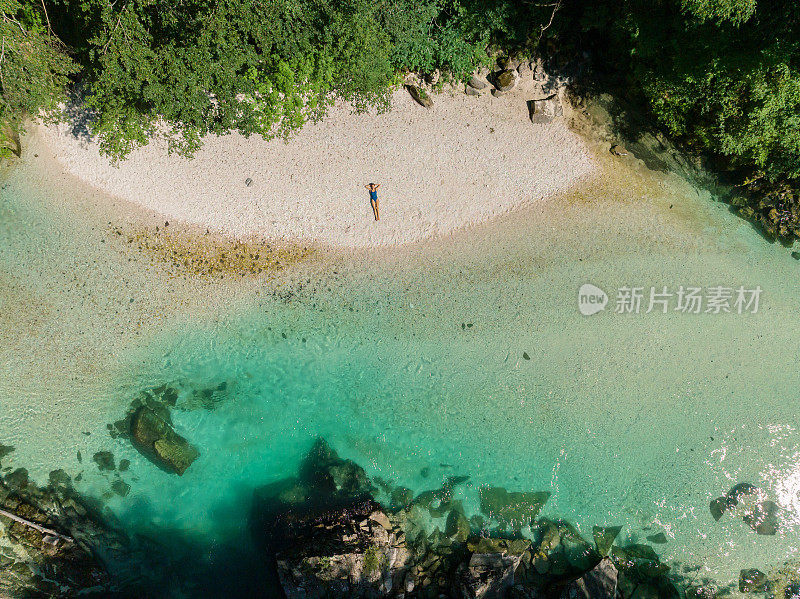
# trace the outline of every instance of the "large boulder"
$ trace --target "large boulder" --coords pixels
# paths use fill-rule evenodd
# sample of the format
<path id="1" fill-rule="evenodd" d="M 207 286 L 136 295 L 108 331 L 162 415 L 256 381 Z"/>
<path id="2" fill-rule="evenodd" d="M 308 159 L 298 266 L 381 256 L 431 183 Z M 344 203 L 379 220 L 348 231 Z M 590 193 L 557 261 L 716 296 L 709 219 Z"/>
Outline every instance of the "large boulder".
<path id="1" fill-rule="evenodd" d="M 405 85 L 406 88 L 411 96 L 417 103 L 426 108 L 431 108 L 433 105 L 433 101 L 427 91 L 420 87 L 415 85 Z"/>
<path id="2" fill-rule="evenodd" d="M 512 70 L 504 70 L 495 75 L 495 87 L 501 92 L 509 91 L 514 88 L 517 82 L 517 74 Z"/>
<path id="3" fill-rule="evenodd" d="M 146 457 L 167 471 L 182 475 L 199 456 L 199 451 L 183 437 L 175 432 L 171 424 L 149 407 L 143 406 L 134 413 L 131 422 L 131 440 L 134 446 Z"/>
<path id="4" fill-rule="evenodd" d="M 276 555 L 278 575 L 287 599 L 296 599 L 312 597 L 341 598 L 367 598 L 392 596 L 398 591 L 414 587 L 414 577 L 410 569 L 411 557 L 402 534 L 396 533 L 388 517 L 377 504 L 369 499 L 342 508 L 319 513 L 294 521 L 292 542 L 284 546 Z"/>
<path id="5" fill-rule="evenodd" d="M 489 84 L 484 77 L 479 76 L 474 74 L 468 79 L 468 86 L 477 90 L 481 90 L 487 88 Z"/>
<path id="6" fill-rule="evenodd" d="M 467 564 L 460 564 L 457 573 L 457 582 L 462 599 L 500 599 L 506 596 L 510 589 L 515 586 L 515 573 L 529 546 L 529 542 L 524 540 L 515 540 L 480 538 L 470 542 L 468 546 L 472 554 Z"/>
<path id="7" fill-rule="evenodd" d="M 529 116 L 531 121 L 535 124 L 549 124 L 556 118 L 563 114 L 563 110 L 561 101 L 555 92 L 544 98 L 532 100 L 528 101 Z"/>
<path id="8" fill-rule="evenodd" d="M 617 586 L 618 572 L 610 558 L 604 558 L 592 569 L 566 587 L 562 593 L 561 599 L 615 599 L 617 592 Z"/>

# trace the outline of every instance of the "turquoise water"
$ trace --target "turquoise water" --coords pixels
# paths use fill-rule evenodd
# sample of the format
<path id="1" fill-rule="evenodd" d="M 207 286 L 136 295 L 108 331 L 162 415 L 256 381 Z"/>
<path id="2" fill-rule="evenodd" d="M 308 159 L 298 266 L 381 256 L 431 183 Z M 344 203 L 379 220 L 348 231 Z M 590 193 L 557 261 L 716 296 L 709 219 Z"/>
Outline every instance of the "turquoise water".
<path id="1" fill-rule="evenodd" d="M 737 579 L 740 568 L 770 570 L 798 553 L 800 524 L 799 340 L 798 263 L 708 196 L 673 178 L 617 165 L 590 188 L 446 239 L 408 248 L 323 257 L 292 269 L 282 281 L 207 282 L 171 274 L 164 266 L 113 244 L 106 222 L 124 220 L 98 196 L 27 167 L 13 173 L 2 193 L 0 287 L 3 291 L 0 442 L 17 446 L 11 464 L 26 467 L 40 480 L 58 466 L 81 478 L 79 490 L 102 498 L 129 530 L 157 530 L 162 538 L 189 544 L 182 566 L 240 563 L 220 585 L 242 584 L 242 569 L 257 582 L 247 527 L 252 489 L 292 474 L 315 438 L 322 435 L 345 457 L 354 459 L 371 474 L 418 491 L 437 488 L 447 475 L 471 476 L 462 493 L 467 511 L 477 511 L 477 490 L 483 484 L 553 492 L 543 514 L 569 518 L 589 537 L 592 525 L 624 525 L 623 536 L 636 541 L 663 531 L 669 542 L 655 549 L 680 572 L 689 567 L 724 584 Z M 122 439 L 111 439 L 105 431 L 140 391 L 166 383 L 181 389 L 182 396 L 225 382 L 214 408 L 174 412 L 176 426 L 202 453 L 182 478 L 159 471 Z M 757 314 L 614 314 L 614 290 L 624 286 L 760 286 L 763 290 Z M 760 537 L 734 516 L 713 522 L 707 503 L 743 480 L 757 485 L 783 508 L 779 535 Z M 102 448 L 132 462 L 122 477 L 132 488 L 126 497 L 108 496 L 113 475 L 99 472 L 89 457 Z M 610 309 L 589 318 L 578 313 L 577 290 L 588 281 L 612 294 Z"/>

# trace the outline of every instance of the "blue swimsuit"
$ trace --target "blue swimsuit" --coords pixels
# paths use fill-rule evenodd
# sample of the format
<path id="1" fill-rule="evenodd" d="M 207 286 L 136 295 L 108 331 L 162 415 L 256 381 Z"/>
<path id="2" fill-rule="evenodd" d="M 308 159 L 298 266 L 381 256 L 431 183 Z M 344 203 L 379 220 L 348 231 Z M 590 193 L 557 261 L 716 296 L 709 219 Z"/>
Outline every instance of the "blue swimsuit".
<path id="1" fill-rule="evenodd" d="M 371 201 L 377 201 L 377 191 L 375 190 L 370 190 L 369 192 Z"/>

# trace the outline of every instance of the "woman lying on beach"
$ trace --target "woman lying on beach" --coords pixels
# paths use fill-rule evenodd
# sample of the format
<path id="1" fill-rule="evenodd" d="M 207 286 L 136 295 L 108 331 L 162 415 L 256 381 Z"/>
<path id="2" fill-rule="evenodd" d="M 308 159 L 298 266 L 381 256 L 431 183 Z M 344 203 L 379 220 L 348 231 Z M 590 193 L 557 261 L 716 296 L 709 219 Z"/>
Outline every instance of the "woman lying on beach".
<path id="1" fill-rule="evenodd" d="M 379 219 L 379 203 L 377 193 L 377 189 L 382 185 L 380 184 L 370 183 L 364 187 L 369 190 L 370 200 L 370 204 L 373 210 L 375 220 L 377 221 L 381 219 Z"/>

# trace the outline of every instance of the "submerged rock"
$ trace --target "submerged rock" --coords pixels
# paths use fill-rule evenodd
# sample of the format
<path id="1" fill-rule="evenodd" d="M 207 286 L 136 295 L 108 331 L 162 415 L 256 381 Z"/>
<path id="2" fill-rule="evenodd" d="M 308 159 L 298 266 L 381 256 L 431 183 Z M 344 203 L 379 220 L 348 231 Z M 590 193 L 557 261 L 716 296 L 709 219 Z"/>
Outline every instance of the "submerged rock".
<path id="1" fill-rule="evenodd" d="M 300 478 L 315 488 L 318 493 L 334 495 L 339 494 L 351 497 L 357 497 L 361 495 L 371 494 L 374 490 L 363 468 L 351 460 L 341 459 L 324 439 L 318 438 L 300 466 Z"/>
<path id="2" fill-rule="evenodd" d="M 629 557 L 653 561 L 657 562 L 659 558 L 656 552 L 649 545 L 643 544 L 630 544 L 623 547 Z"/>
<path id="3" fill-rule="evenodd" d="M 16 449 L 14 446 L 7 446 L 0 443 L 0 461 Z"/>
<path id="4" fill-rule="evenodd" d="M 175 432 L 170 423 L 152 409 L 143 405 L 133 416 L 131 420 L 131 439 L 134 446 L 146 457 L 167 471 L 182 475 L 186 470 L 199 456 L 199 451 L 184 438 Z"/>
<path id="5" fill-rule="evenodd" d="M 480 509 L 486 515 L 497 520 L 501 527 L 513 526 L 517 529 L 531 523 L 537 516 L 550 497 L 550 492 L 509 492 L 501 487 L 481 487 L 480 492 Z"/>
<path id="6" fill-rule="evenodd" d="M 660 532 L 655 534 L 646 536 L 646 538 L 649 542 L 657 544 L 666 544 L 668 541 L 666 535 L 662 532 Z"/>
<path id="7" fill-rule="evenodd" d="M 729 507 L 728 501 L 726 497 L 718 497 L 710 502 L 709 506 L 710 512 L 712 516 L 715 521 L 719 521 L 724 513 Z"/>
<path id="8" fill-rule="evenodd" d="M 409 505 L 413 499 L 413 491 L 405 487 L 399 486 L 392 490 L 390 498 L 392 506 L 398 508 L 405 507 Z"/>
<path id="9" fill-rule="evenodd" d="M 758 488 L 749 483 L 739 483 L 729 490 L 725 497 L 727 501 L 728 507 L 735 507 L 743 499 L 748 496 L 756 496 L 758 493 Z"/>
<path id="10" fill-rule="evenodd" d="M 757 502 L 753 511 L 743 516 L 744 522 L 759 535 L 775 535 L 779 527 L 778 515 L 780 510 L 779 506 L 775 502 L 768 500 Z"/>
<path id="11" fill-rule="evenodd" d="M 739 591 L 745 593 L 758 592 L 762 592 L 766 590 L 767 582 L 767 578 L 765 574 L 757 569 L 744 569 L 746 570 L 741 570 L 739 580 Z"/>
<path id="12" fill-rule="evenodd" d="M 593 529 L 593 536 L 597 552 L 602 556 L 607 556 L 614 541 L 621 531 L 622 527 L 620 526 L 608 527 L 601 527 L 595 526 Z"/>
<path id="13" fill-rule="evenodd" d="M 112 490 L 121 497 L 126 497 L 129 492 L 131 487 L 126 483 L 122 480 L 115 480 L 111 485 Z"/>
<path id="14" fill-rule="evenodd" d="M 114 457 L 112 453 L 108 451 L 98 451 L 93 456 L 93 460 L 101 471 L 114 471 L 116 468 Z"/>
<path id="15" fill-rule="evenodd" d="M 588 570 L 594 567 L 599 561 L 601 557 L 595 550 L 593 546 L 583 538 L 574 526 L 564 520 L 557 520 L 557 524 L 564 555 L 571 566 L 579 570 Z"/>
<path id="16" fill-rule="evenodd" d="M 457 509 L 452 509 L 448 515 L 445 527 L 445 535 L 458 542 L 464 543 L 470 535 L 470 526 L 469 521 L 466 517 L 460 504 Z"/>

